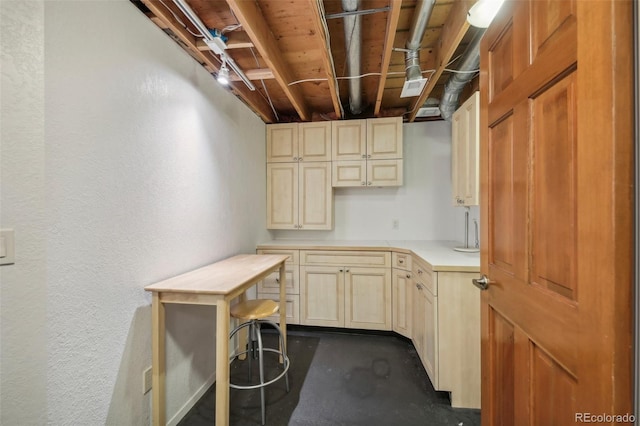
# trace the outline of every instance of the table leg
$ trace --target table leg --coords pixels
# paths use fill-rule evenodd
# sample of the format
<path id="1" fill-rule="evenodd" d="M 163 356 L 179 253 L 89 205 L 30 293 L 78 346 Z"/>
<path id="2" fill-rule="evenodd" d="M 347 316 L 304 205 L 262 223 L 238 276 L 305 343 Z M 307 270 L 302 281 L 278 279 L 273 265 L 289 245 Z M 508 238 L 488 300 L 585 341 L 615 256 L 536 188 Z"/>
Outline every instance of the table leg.
<path id="1" fill-rule="evenodd" d="M 279 309 L 280 315 L 280 327 L 282 331 L 284 344 L 286 350 L 286 281 L 285 262 L 283 261 L 279 268 L 280 294 L 280 305 Z M 280 359 L 281 363 L 285 362 L 284 361 L 281 356 Z"/>
<path id="2" fill-rule="evenodd" d="M 216 327 L 216 387 L 215 424 L 218 426 L 227 426 L 229 423 L 229 384 L 230 380 L 229 351 L 229 325 L 230 319 L 229 304 L 229 300 L 223 300 L 218 303 L 216 308 L 217 312 Z"/>
<path id="3" fill-rule="evenodd" d="M 160 296 L 158 292 L 154 292 L 152 298 L 152 403 L 153 409 L 152 416 L 154 426 L 161 426 L 166 424 L 166 414 L 165 375 L 166 362 L 165 341 L 165 306 L 160 300 Z"/>
<path id="4" fill-rule="evenodd" d="M 247 346 L 247 327 L 241 329 L 238 333 L 238 347 L 240 352 L 244 351 Z M 239 302 L 241 303 L 247 300 L 246 293 L 247 292 L 243 292 L 239 297 Z M 245 360 L 248 354 L 243 354 L 237 358 L 241 360 Z"/>

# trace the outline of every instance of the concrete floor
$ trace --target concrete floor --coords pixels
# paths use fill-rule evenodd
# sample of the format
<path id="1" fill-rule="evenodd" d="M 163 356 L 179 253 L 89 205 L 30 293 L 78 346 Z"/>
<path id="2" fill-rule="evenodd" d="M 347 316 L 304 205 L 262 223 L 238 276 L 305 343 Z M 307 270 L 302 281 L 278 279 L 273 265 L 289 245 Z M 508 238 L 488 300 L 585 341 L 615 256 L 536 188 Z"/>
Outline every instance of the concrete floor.
<path id="1" fill-rule="evenodd" d="M 447 393 L 434 390 L 411 342 L 394 334 L 365 334 L 346 331 L 290 326 L 288 333 L 288 346 L 291 365 L 289 372 L 290 392 L 286 392 L 284 379 L 266 387 L 266 425 L 319 426 L 351 425 L 355 426 L 420 425 L 439 425 L 469 426 L 480 425 L 480 414 L 478 410 L 457 409 L 451 408 Z M 236 426 L 261 425 L 259 390 L 230 390 L 230 424 Z M 214 425 L 215 401 L 215 384 L 178 425 L 185 426 Z M 246 382 L 248 374 L 247 361 L 234 361 L 231 368 L 232 382 Z M 271 359 L 266 362 L 267 378 L 276 376 L 278 367 L 275 354 L 271 354 Z M 265 331 L 265 343 L 275 345 L 275 335 Z M 253 362 L 255 372 L 253 377 L 257 378 L 257 362 Z"/>

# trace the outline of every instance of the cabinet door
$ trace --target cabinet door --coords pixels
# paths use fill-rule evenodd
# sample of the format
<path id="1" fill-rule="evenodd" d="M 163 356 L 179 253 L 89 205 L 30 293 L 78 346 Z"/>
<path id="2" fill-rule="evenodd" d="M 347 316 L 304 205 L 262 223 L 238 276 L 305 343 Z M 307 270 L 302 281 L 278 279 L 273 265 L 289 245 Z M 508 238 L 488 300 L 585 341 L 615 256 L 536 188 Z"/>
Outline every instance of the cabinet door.
<path id="1" fill-rule="evenodd" d="M 305 163 L 299 164 L 299 186 L 300 190 L 299 199 L 299 213 L 298 228 L 309 230 L 330 230 L 333 226 L 333 190 L 331 184 L 331 162 L 321 162 Z"/>
<path id="2" fill-rule="evenodd" d="M 403 157 L 402 117 L 391 117 L 389 118 L 380 118 L 367 120 L 367 159 L 397 159 Z"/>
<path id="3" fill-rule="evenodd" d="M 332 187 L 353 187 L 364 186 L 367 184 L 366 171 L 367 169 L 365 160 L 356 160 L 352 161 L 336 161 L 332 162 Z"/>
<path id="4" fill-rule="evenodd" d="M 439 390 L 438 372 L 438 347 L 439 343 L 438 338 L 438 323 L 437 319 L 438 311 L 437 298 L 427 289 L 423 287 L 421 291 L 425 300 L 425 314 L 424 318 L 425 324 L 425 334 L 423 363 L 434 388 L 434 389 Z"/>
<path id="5" fill-rule="evenodd" d="M 392 271 L 392 301 L 393 303 L 392 316 L 393 331 L 398 333 L 408 338 L 411 338 L 412 306 L 412 291 L 413 287 L 410 272 L 403 270 L 394 268 Z"/>
<path id="6" fill-rule="evenodd" d="M 387 186 L 401 186 L 403 183 L 403 160 L 398 159 L 394 160 L 367 160 L 367 185 L 380 187 Z"/>
<path id="7" fill-rule="evenodd" d="M 366 124 L 367 120 L 350 120 L 346 121 L 332 121 L 332 161 L 355 160 L 366 159 L 366 133 L 367 129 Z"/>
<path id="8" fill-rule="evenodd" d="M 298 161 L 298 127 L 297 123 L 285 123 L 283 124 L 274 124 L 266 126 L 267 138 L 267 162 L 289 162 Z"/>
<path id="9" fill-rule="evenodd" d="M 427 305 L 424 287 L 418 283 L 414 283 L 412 287 L 412 339 L 417 352 L 424 366 L 424 351 L 426 335 L 426 322 L 425 317 L 427 308 L 426 303 Z"/>
<path id="10" fill-rule="evenodd" d="M 331 122 L 321 122 L 303 123 L 299 124 L 299 135 L 298 160 L 307 162 L 320 161 L 331 161 L 332 156 L 331 145 Z"/>
<path id="11" fill-rule="evenodd" d="M 345 272 L 345 327 L 352 328 L 380 330 L 392 330 L 391 305 L 391 271 L 387 268 L 368 268 L 346 267 Z"/>
<path id="12" fill-rule="evenodd" d="M 326 267 L 300 266 L 300 323 L 304 325 L 309 325 L 339 327 L 344 327 L 344 270 L 338 267 Z"/>
<path id="13" fill-rule="evenodd" d="M 467 206 L 479 204 L 479 157 L 478 153 L 479 147 L 479 93 L 475 92 L 453 115 L 452 120 L 452 198 L 454 206 L 463 205 Z"/>
<path id="14" fill-rule="evenodd" d="M 298 163 L 267 163 L 267 229 L 297 229 L 298 225 Z"/>

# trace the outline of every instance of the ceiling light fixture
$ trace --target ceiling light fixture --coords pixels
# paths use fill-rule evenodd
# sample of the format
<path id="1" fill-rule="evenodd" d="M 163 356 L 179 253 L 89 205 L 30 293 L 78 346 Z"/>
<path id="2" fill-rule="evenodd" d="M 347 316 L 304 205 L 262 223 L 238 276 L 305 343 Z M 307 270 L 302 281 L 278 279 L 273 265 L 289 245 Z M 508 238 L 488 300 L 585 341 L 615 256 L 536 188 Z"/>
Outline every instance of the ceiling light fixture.
<path id="1" fill-rule="evenodd" d="M 217 81 L 221 84 L 227 86 L 229 83 L 230 79 L 229 70 L 227 67 L 226 63 L 226 59 L 223 59 L 223 63 L 217 75 Z"/>
<path id="2" fill-rule="evenodd" d="M 196 27 L 203 37 L 206 44 L 215 52 L 222 50 L 222 45 L 219 40 L 214 40 L 219 37 L 214 37 L 209 30 L 195 13 L 186 2 L 185 0 L 173 0 L 174 3 L 180 10 L 192 23 Z M 244 83 L 251 91 L 255 91 L 255 87 L 249 79 L 233 60 L 231 57 L 226 57 L 225 55 L 224 61 Z M 224 63 L 223 64 L 223 68 L 220 69 L 220 73 L 223 73 Z M 226 71 L 227 79 L 229 73 L 228 68 Z"/>
<path id="3" fill-rule="evenodd" d="M 504 1 L 505 0 L 478 0 L 470 9 L 467 15 L 467 20 L 471 26 L 481 28 L 487 28 L 497 14 Z"/>

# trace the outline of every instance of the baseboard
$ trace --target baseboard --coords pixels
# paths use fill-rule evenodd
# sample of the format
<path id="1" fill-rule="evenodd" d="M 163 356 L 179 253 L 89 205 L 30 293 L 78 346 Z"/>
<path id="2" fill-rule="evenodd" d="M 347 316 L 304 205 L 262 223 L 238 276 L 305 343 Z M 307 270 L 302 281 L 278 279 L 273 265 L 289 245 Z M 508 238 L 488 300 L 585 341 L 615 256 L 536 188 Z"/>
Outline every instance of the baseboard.
<path id="1" fill-rule="evenodd" d="M 215 382 L 216 376 L 214 372 L 203 384 L 185 403 L 172 418 L 168 421 L 167 425 L 171 426 L 175 426 L 183 419 L 202 397 L 207 391 Z"/>

